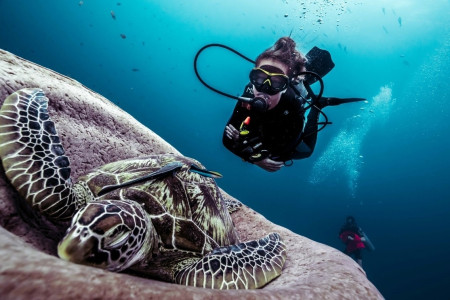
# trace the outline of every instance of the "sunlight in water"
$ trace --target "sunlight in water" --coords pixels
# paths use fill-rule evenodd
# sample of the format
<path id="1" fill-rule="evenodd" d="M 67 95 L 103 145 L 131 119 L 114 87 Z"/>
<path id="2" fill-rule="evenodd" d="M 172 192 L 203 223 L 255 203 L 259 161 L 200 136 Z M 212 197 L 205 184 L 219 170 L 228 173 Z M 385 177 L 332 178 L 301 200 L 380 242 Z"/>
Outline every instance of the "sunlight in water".
<path id="1" fill-rule="evenodd" d="M 392 86 L 382 86 L 380 91 L 365 107 L 361 108 L 361 113 L 346 120 L 343 127 L 336 137 L 334 137 L 324 152 L 315 163 L 309 181 L 314 184 L 320 183 L 333 173 L 337 171 L 343 172 L 348 177 L 348 187 L 353 198 L 355 195 L 361 166 L 363 162 L 363 157 L 360 152 L 362 143 L 367 133 L 373 125 L 374 121 L 383 121 L 387 119 L 390 110 L 395 101 L 392 97 Z"/>

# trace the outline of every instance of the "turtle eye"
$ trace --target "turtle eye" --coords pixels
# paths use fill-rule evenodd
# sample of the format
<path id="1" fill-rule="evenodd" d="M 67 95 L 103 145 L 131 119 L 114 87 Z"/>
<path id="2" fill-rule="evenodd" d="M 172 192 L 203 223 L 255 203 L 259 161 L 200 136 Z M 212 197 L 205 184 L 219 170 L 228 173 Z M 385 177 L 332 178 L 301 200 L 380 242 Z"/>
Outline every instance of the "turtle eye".
<path id="1" fill-rule="evenodd" d="M 122 226 L 116 228 L 111 234 L 107 234 L 105 238 L 104 239 L 104 247 L 110 249 L 115 249 L 119 248 L 125 244 L 128 240 L 131 233 L 131 232 Z"/>

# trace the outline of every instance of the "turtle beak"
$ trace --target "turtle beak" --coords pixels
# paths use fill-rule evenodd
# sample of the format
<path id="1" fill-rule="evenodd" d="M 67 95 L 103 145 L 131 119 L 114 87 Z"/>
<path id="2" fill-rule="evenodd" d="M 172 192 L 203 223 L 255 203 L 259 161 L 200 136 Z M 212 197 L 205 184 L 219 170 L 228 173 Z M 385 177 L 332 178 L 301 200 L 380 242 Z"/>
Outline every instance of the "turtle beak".
<path id="1" fill-rule="evenodd" d="M 73 228 L 63 239 L 58 246 L 58 256 L 63 260 L 79 264 L 90 265 L 98 267 L 103 267 L 105 263 L 92 261 L 95 255 L 93 254 L 97 252 L 97 240 L 93 237 L 81 238 L 80 235 L 74 233 L 75 229 Z"/>

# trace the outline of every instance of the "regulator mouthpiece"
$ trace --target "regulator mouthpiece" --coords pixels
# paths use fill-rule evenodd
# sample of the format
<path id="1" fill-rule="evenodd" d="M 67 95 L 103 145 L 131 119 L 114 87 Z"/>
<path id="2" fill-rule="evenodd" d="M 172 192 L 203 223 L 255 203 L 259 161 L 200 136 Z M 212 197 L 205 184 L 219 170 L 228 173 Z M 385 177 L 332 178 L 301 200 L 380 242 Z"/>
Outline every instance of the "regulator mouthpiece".
<path id="1" fill-rule="evenodd" d="M 248 103 L 251 107 L 251 109 L 257 112 L 262 113 L 266 112 L 268 110 L 269 106 L 266 99 L 262 97 L 247 98 L 245 97 L 238 97 L 238 100 Z"/>

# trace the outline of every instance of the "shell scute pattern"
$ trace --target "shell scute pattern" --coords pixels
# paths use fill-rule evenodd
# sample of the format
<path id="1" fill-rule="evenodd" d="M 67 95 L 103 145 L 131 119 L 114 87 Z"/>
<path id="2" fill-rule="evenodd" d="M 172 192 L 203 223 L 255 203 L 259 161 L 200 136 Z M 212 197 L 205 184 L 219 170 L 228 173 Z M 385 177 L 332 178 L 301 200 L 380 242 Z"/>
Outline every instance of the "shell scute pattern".
<path id="1" fill-rule="evenodd" d="M 202 253 L 218 245 L 226 245 L 237 242 L 237 235 L 234 230 L 231 219 L 221 197 L 214 180 L 189 171 L 188 167 L 184 167 L 172 175 L 157 179 L 154 179 L 107 193 L 100 198 L 105 199 L 130 199 L 139 203 L 150 215 L 153 225 L 160 236 L 162 244 L 169 249 L 175 249 L 198 252 Z M 165 164 L 175 161 L 181 161 L 188 166 L 192 163 L 201 166 L 197 161 L 170 154 L 129 160 L 108 164 L 80 178 L 81 181 L 85 181 L 94 194 L 99 191 L 101 186 L 107 185 L 118 184 L 144 176 L 160 168 Z M 212 243 L 212 245 L 205 245 L 205 243 Z"/>
<path id="2" fill-rule="evenodd" d="M 169 215 L 166 214 L 161 216 L 152 218 L 152 223 L 158 233 L 162 247 L 169 249 L 173 249 L 175 248 L 173 244 L 173 235 L 174 219 Z"/>
<path id="3" fill-rule="evenodd" d="M 150 212 L 156 216 L 161 215 L 168 212 L 158 200 L 157 195 L 154 195 L 137 188 L 130 188 L 123 192 L 123 198 L 129 199 L 133 199 L 142 205 L 145 211 Z"/>
<path id="4" fill-rule="evenodd" d="M 193 221 L 187 220 L 175 219 L 174 245 L 177 249 L 194 252 L 201 253 L 203 252 L 204 246 L 206 241 L 206 237 L 204 233 Z"/>

